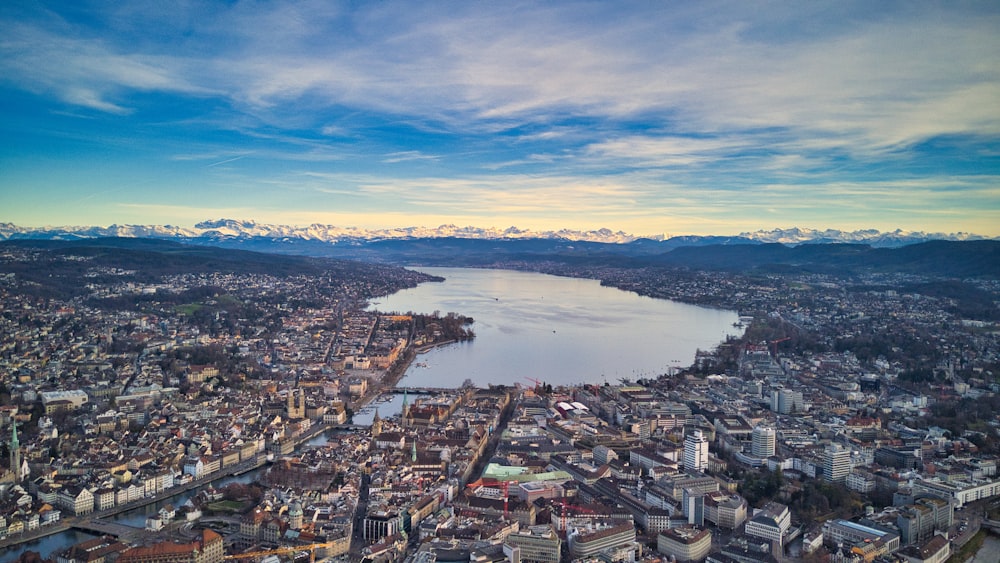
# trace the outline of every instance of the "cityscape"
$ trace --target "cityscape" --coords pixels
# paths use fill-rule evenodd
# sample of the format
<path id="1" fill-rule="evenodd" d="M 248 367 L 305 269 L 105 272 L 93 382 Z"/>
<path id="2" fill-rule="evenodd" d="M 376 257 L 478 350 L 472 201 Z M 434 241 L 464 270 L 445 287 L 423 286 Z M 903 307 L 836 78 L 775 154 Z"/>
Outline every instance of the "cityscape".
<path id="1" fill-rule="evenodd" d="M 1000 521 L 998 377 L 997 277 L 956 281 L 910 275 L 742 274 L 670 268 L 643 271 L 605 267 L 600 278 L 632 293 L 740 311 L 737 333 L 711 350 L 698 350 L 692 362 L 638 378 L 552 386 L 541 373 L 454 388 L 408 387 L 405 373 L 426 368 L 421 354 L 476 341 L 476 320 L 456 312 L 425 314 L 371 310 L 370 302 L 405 288 L 442 279 L 405 268 L 98 237 L 74 242 L 12 240 L 2 244 L 1 423 L 5 431 L 0 543 L 21 560 L 213 561 L 314 560 L 372 561 L 945 561 L 951 554 L 973 553 Z M 31 548 L 79 531 L 94 537 L 40 555 Z M 562 277 L 595 277 L 593 272 L 546 264 Z"/>
<path id="2" fill-rule="evenodd" d="M 156 1 L 8 0 L 0 12 L 0 563 L 998 563 L 1000 551 L 1000 3 L 977 0 L 962 2 L 593 2 L 437 2 L 314 0 Z"/>

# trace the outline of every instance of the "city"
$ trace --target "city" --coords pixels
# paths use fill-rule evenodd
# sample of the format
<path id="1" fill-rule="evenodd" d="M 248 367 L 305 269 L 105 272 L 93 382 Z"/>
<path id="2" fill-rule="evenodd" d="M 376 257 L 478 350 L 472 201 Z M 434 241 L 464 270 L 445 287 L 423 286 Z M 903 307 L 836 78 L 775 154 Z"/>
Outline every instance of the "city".
<path id="1" fill-rule="evenodd" d="M 0 525 L 0 563 L 472 563 L 997 563 L 1000 552 L 1000 3 L 964 2 L 594 2 L 438 2 L 314 0 L 186 1 L 15 0 L 0 3 Z"/>
<path id="2" fill-rule="evenodd" d="M 997 283 L 982 279 L 941 298 L 941 280 L 911 276 L 836 277 L 792 274 L 765 278 L 716 272 L 603 270 L 600 278 L 633 291 L 740 310 L 744 335 L 698 353 L 692 364 L 655 377 L 554 388 L 540 379 L 447 389 L 395 387 L 421 351 L 475 337 L 473 321 L 456 313 L 432 316 L 367 310 L 368 300 L 435 278 L 392 266 L 346 268 L 336 274 L 289 264 L 279 274 L 203 270 L 142 272 L 134 266 L 157 256 L 84 251 L 45 251 L 27 244 L 3 247 L 2 316 L 0 419 L 4 443 L 0 545 L 13 546 L 75 528 L 99 536 L 45 557 L 74 560 L 152 561 L 168 552 L 203 561 L 297 557 L 375 561 L 657 561 L 942 561 L 1000 524 L 996 400 L 1000 345 L 993 306 L 971 317 L 964 300 L 997 294 Z M 143 525 L 115 523 L 114 515 L 148 505 Z M 47 274 L 35 281 L 23 274 L 28 266 Z M 192 490 L 182 505 L 163 502 Z M 369 423 L 351 423 L 363 411 Z"/>

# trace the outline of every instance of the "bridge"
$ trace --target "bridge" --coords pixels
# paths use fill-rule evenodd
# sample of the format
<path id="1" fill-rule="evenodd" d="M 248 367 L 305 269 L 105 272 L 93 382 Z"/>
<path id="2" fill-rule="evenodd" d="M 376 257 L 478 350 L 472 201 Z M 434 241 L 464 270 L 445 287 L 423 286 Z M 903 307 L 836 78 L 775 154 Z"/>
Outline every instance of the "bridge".
<path id="1" fill-rule="evenodd" d="M 71 525 L 73 528 L 94 533 L 101 535 L 111 535 L 116 537 L 125 542 L 132 542 L 149 533 L 145 529 L 129 526 L 111 521 L 94 519 L 90 520 L 84 519 Z"/>
<path id="2" fill-rule="evenodd" d="M 1000 521 L 992 520 L 984 518 L 980 522 L 980 527 L 984 528 L 993 533 L 1000 535 Z"/>
<path id="3" fill-rule="evenodd" d="M 456 388 L 444 388 L 422 387 L 395 387 L 390 389 L 385 390 L 386 393 L 403 394 L 404 392 L 411 395 L 434 395 L 446 393 L 455 393 L 461 391 Z"/>

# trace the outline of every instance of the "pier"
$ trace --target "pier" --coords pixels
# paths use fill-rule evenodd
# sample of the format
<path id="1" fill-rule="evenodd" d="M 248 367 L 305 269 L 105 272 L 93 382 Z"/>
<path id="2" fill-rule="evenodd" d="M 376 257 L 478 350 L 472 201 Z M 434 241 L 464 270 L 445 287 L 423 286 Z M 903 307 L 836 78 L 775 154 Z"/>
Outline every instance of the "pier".
<path id="1" fill-rule="evenodd" d="M 454 393 L 460 390 L 456 388 L 444 388 L 422 387 L 395 387 L 384 391 L 385 393 L 400 394 L 404 393 L 411 395 L 435 395 L 445 393 Z"/>

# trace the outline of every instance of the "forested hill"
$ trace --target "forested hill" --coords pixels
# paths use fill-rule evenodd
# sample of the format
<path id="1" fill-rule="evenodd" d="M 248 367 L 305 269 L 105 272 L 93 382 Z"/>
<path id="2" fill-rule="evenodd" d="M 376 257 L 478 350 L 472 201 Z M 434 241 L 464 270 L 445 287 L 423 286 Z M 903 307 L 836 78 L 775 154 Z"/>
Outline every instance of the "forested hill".
<path id="1" fill-rule="evenodd" d="M 296 256 L 184 244 L 161 240 L 133 238 L 100 238 L 69 241 L 39 240 L 0 241 L 0 274 L 9 286 L 16 284 L 20 291 L 29 291 L 41 296 L 65 298 L 86 293 L 86 285 L 115 282 L 160 283 L 165 277 L 186 274 L 229 274 L 243 276 L 257 275 L 278 277 L 305 276 L 324 279 L 326 284 L 357 288 L 358 294 L 383 295 L 421 282 L 441 279 L 390 265 L 339 259 Z"/>
<path id="2" fill-rule="evenodd" d="M 845 244 L 807 244 L 791 247 L 779 244 L 732 246 L 682 247 L 649 260 L 653 263 L 697 269 L 763 273 L 809 272 L 829 274 L 894 273 L 921 275 L 937 277 L 1000 277 L 1000 241 L 934 241 L 895 248 L 873 248 L 867 245 Z"/>
<path id="3" fill-rule="evenodd" d="M 581 268 L 615 267 L 632 268 L 653 266 L 746 273 L 819 273 L 835 275 L 853 275 L 867 273 L 893 273 L 940 277 L 975 277 L 1000 278 L 1000 241 L 987 240 L 967 241 L 933 241 L 894 248 L 875 248 L 867 245 L 835 243 L 804 244 L 789 246 L 778 243 L 759 244 L 742 239 L 725 240 L 720 244 L 706 244 L 704 238 L 689 246 L 680 245 L 663 252 L 663 243 L 642 240 L 624 244 L 547 240 L 483 240 L 448 238 L 374 241 L 366 244 L 327 247 L 321 250 L 326 254 L 355 259 L 412 265 L 479 267 L 501 267 L 514 262 L 529 266 L 533 263 L 561 263 Z"/>

